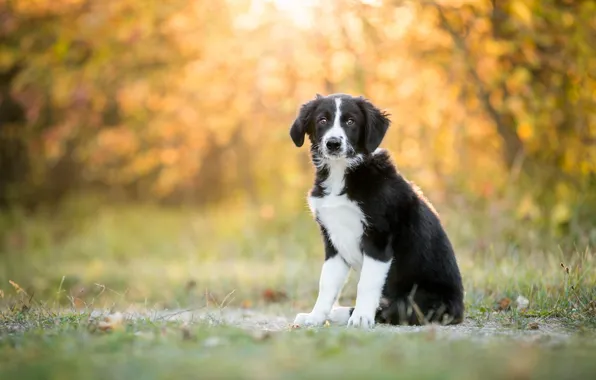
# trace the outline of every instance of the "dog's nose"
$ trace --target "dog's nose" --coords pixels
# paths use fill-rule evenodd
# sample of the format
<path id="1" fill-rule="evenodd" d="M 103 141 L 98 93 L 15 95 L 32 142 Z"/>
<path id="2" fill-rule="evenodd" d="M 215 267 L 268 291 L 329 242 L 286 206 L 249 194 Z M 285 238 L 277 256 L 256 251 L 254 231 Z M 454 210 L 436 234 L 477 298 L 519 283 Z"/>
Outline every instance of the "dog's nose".
<path id="1" fill-rule="evenodd" d="M 328 139 L 326 143 L 326 147 L 329 152 L 336 152 L 340 150 L 341 149 L 341 145 L 342 143 L 340 138 L 334 137 L 332 137 Z"/>

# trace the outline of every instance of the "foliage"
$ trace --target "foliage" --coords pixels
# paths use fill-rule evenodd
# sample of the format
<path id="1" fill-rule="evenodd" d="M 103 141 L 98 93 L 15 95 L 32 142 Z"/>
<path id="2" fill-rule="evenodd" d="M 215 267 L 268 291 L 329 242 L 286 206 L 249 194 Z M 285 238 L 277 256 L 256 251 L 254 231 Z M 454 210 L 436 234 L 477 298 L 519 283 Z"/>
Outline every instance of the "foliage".
<path id="1" fill-rule="evenodd" d="M 33 205 L 51 202 L 78 191 L 100 190 L 114 199 L 141 199 L 180 203 L 245 199 L 258 204 L 276 194 L 280 202 L 295 203 L 295 193 L 284 189 L 305 190 L 310 179 L 305 152 L 292 149 L 286 133 L 299 104 L 317 93 L 345 92 L 365 95 L 392 114 L 393 126 L 384 144 L 392 150 L 401 169 L 410 174 L 439 200 L 455 189 L 470 199 L 486 200 L 503 197 L 513 187 L 520 216 L 568 227 L 585 221 L 593 204 L 596 143 L 595 73 L 596 69 L 595 6 L 592 2 L 514 0 L 390 2 L 361 1 L 299 2 L 260 0 L 222 1 L 118 1 L 62 0 L 0 1 L 0 199 L 1 203 Z"/>

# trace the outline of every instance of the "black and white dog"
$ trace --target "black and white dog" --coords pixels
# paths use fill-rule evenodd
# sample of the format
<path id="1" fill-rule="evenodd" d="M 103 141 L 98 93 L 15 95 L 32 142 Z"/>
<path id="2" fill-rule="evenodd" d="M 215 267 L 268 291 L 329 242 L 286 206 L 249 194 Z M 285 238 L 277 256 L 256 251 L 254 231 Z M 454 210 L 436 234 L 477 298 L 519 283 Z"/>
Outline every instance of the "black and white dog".
<path id="1" fill-rule="evenodd" d="M 297 314 L 295 325 L 322 325 L 325 321 L 352 326 L 372 327 L 376 323 L 401 324 L 420 324 L 431 322 L 450 324 L 462 323 L 464 311 L 462 280 L 452 246 L 432 206 L 417 188 L 398 173 L 387 152 L 378 148 L 390 124 L 388 116 L 366 99 L 343 94 L 336 94 L 324 97 L 320 95 L 301 106 L 299 113 L 290 130 L 290 135 L 296 146 L 301 147 L 307 134 L 311 142 L 311 153 L 316 172 L 315 183 L 308 197 L 308 204 L 320 227 L 325 249 L 325 259 L 320 277 L 318 298 L 311 312 Z M 355 307 L 334 307 L 351 267 L 359 274 Z"/>

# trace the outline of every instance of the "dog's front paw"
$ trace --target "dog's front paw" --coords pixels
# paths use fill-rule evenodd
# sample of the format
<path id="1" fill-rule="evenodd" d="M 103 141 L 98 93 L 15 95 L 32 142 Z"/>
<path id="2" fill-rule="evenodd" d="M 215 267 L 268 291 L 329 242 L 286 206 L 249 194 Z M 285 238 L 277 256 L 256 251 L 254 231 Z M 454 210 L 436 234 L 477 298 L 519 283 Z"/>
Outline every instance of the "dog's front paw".
<path id="1" fill-rule="evenodd" d="M 303 326 L 320 326 L 324 324 L 326 318 L 324 314 L 312 313 L 299 313 L 295 318 L 294 325 Z"/>
<path id="2" fill-rule="evenodd" d="M 348 321 L 348 327 L 374 328 L 375 323 L 375 317 L 374 313 L 364 313 L 355 308 L 352 314 Z"/>

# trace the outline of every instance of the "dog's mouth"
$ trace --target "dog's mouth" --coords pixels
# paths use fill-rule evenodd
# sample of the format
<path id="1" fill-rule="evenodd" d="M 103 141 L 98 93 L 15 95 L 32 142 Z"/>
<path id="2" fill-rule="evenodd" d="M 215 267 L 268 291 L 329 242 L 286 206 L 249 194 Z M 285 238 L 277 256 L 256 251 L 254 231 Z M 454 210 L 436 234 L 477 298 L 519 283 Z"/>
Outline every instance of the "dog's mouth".
<path id="1" fill-rule="evenodd" d="M 330 152 L 326 150 L 323 152 L 323 156 L 327 159 L 332 160 L 337 160 L 347 158 L 347 155 L 345 151 L 331 152 Z"/>

